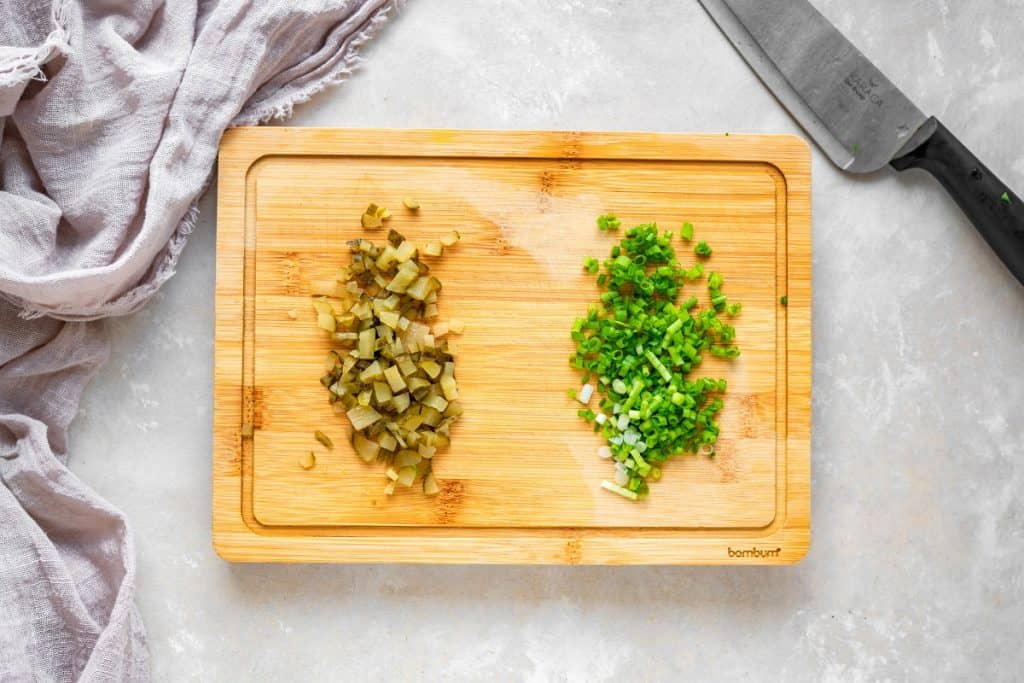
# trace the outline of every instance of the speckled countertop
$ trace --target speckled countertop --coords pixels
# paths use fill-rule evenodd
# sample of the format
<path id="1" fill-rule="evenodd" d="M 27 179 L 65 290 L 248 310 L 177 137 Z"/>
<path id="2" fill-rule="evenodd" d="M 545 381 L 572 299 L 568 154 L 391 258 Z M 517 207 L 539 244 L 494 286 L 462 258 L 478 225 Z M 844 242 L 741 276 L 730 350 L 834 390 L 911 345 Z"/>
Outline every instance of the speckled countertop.
<path id="1" fill-rule="evenodd" d="M 140 608 L 147 624 L 156 680 L 683 680 L 1014 680 L 1024 667 L 1024 293 L 935 183 L 925 175 L 845 177 L 814 150 L 814 395 L 812 548 L 804 563 L 792 568 L 624 568 L 227 565 L 214 554 L 209 537 L 215 197 L 209 195 L 177 276 L 141 314 L 113 322 L 114 356 L 89 390 L 72 434 L 72 468 L 129 515 L 138 542 Z M 344 87 L 324 93 L 297 111 L 292 125 L 800 132 L 694 2 L 415 0 L 367 52 L 367 67 Z M 935 113 L 1020 194 L 1024 190 L 1024 4 L 1019 0 L 818 0 L 817 5 L 929 113 Z"/>

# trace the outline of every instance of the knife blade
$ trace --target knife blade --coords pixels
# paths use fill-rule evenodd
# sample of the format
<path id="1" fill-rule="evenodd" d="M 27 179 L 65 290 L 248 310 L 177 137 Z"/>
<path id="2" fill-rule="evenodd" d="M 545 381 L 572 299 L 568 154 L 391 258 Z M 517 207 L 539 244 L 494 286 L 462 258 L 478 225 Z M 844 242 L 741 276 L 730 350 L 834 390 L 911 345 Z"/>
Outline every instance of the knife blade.
<path id="1" fill-rule="evenodd" d="M 806 0 L 700 0 L 706 11 L 773 94 L 838 167 L 852 173 L 870 173 L 889 165 L 901 171 L 917 167 L 928 171 L 938 179 L 1013 274 L 1024 285 L 1024 203 L 935 118 L 927 116 L 822 15 Z"/>

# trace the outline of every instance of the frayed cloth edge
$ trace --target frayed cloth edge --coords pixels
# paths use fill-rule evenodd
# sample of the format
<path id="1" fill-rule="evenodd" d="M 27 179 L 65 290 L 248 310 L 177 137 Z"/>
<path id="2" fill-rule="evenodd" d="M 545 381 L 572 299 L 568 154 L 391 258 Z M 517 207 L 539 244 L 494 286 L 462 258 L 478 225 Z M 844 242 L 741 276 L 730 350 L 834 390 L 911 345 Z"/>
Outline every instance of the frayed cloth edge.
<path id="1" fill-rule="evenodd" d="M 41 67 L 58 53 L 67 54 L 70 50 L 66 25 L 65 7 L 68 0 L 64 0 L 54 6 L 51 15 L 53 29 L 39 46 L 15 50 L 7 58 L 0 58 L 0 88 L 13 87 L 31 80 L 47 80 Z"/>

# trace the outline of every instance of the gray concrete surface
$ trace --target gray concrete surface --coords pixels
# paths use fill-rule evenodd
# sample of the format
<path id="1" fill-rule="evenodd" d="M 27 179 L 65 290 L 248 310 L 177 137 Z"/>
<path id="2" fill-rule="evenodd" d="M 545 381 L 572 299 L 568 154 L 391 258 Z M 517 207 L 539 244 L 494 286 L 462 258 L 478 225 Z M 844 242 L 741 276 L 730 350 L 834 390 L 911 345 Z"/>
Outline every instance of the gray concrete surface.
<path id="1" fill-rule="evenodd" d="M 162 681 L 451 680 L 543 681 L 766 680 L 823 681 L 1020 680 L 1024 659 L 1024 290 L 1015 283 L 930 177 L 883 172 L 863 179 L 843 176 L 814 150 L 814 338 L 813 543 L 808 559 L 795 568 L 598 568 L 331 566 L 231 566 L 214 555 L 210 542 L 211 373 L 215 198 L 209 195 L 178 275 L 140 315 L 113 322 L 114 356 L 89 391 L 72 435 L 72 468 L 129 515 L 138 541 L 140 606 L 148 626 L 155 678 Z M 694 2 L 415 0 L 368 51 L 366 67 L 350 82 L 300 107 L 290 125 L 799 132 Z M 1021 0 L 819 0 L 819 7 L 928 112 L 937 114 L 1019 192 L 1024 192 L 1024 6 Z"/>

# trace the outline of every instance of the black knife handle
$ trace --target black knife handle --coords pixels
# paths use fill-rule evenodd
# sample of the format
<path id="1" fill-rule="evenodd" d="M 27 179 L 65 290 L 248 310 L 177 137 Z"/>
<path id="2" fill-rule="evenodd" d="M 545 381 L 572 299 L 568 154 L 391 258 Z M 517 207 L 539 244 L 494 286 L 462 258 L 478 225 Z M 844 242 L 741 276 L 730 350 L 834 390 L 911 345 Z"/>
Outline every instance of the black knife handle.
<path id="1" fill-rule="evenodd" d="M 939 121 L 932 119 L 936 125 L 935 131 L 926 141 L 909 153 L 891 161 L 891 165 L 899 171 L 916 168 L 927 170 L 940 182 L 1015 277 L 1024 285 L 1024 203 Z"/>

